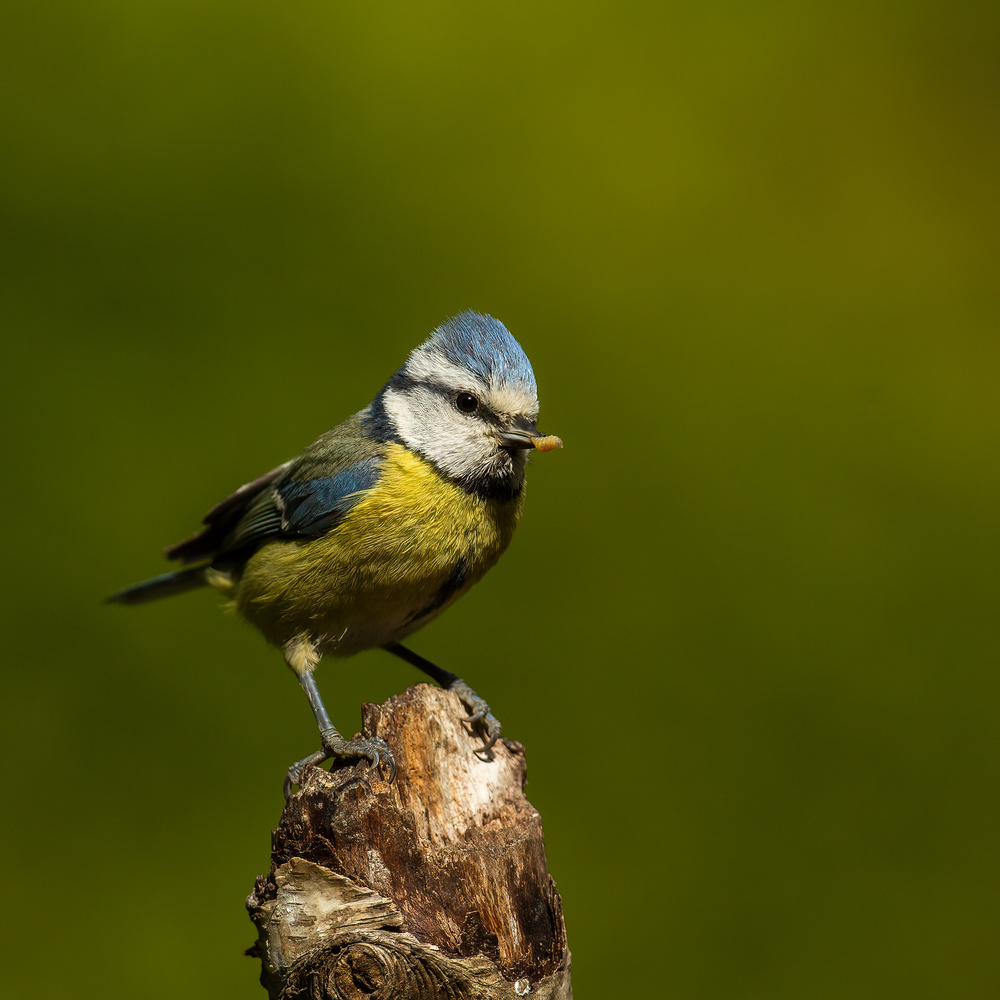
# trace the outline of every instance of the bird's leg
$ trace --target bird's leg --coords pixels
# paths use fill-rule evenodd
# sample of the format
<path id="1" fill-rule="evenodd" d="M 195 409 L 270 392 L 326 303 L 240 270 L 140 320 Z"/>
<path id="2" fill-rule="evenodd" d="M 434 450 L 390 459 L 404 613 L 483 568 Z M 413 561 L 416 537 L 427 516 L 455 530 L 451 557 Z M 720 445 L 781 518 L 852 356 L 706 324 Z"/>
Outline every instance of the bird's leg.
<path id="1" fill-rule="evenodd" d="M 285 645 L 286 661 L 297 677 L 308 699 L 320 731 L 322 748 L 292 765 L 285 776 L 284 789 L 286 800 L 290 797 L 292 786 L 298 785 L 303 771 L 308 765 L 317 765 L 332 757 L 345 756 L 363 757 L 369 760 L 371 767 L 377 767 L 383 762 L 389 766 L 389 780 L 390 784 L 395 776 L 395 762 L 391 751 L 385 741 L 376 736 L 359 740 L 346 740 L 333 724 L 323 702 L 313 675 L 313 671 L 320 658 L 314 643 L 306 637 L 298 637 Z"/>
<path id="2" fill-rule="evenodd" d="M 479 728 L 486 744 L 477 753 L 488 755 L 501 734 L 501 724 L 491 713 L 489 704 L 483 699 L 460 677 L 435 665 L 397 642 L 384 645 L 385 649 L 430 676 L 443 688 L 455 692 L 471 713 L 464 721 L 472 727 Z"/>

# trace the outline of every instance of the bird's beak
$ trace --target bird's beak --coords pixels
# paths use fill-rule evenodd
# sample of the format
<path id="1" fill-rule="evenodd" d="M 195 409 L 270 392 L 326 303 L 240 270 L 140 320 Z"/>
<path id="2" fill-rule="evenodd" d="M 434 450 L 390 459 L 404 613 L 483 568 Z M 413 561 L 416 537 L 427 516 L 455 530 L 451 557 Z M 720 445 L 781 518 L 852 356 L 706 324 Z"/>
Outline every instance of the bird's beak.
<path id="1" fill-rule="evenodd" d="M 552 435 L 542 435 L 534 424 L 526 420 L 518 419 L 513 426 L 502 431 L 500 435 L 502 445 L 507 448 L 526 449 L 534 449 L 544 452 L 563 447 L 563 442 L 559 437 Z"/>

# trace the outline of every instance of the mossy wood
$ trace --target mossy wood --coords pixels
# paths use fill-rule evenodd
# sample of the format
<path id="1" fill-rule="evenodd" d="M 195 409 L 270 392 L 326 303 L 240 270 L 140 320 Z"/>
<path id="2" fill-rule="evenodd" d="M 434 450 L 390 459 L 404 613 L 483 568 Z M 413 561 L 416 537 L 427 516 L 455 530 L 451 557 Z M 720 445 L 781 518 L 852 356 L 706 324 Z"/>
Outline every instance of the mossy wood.
<path id="1" fill-rule="evenodd" d="M 247 904 L 260 936 L 249 952 L 262 960 L 261 980 L 273 1000 L 468 998 L 472 1000 L 526 996 L 558 1000 L 571 997 L 570 962 L 560 898 L 547 869 L 540 816 L 523 795 L 526 767 L 522 746 L 502 739 L 487 761 L 473 753 L 482 742 L 467 733 L 460 722 L 464 710 L 456 695 L 428 685 L 418 685 L 380 706 L 364 705 L 364 736 L 381 736 L 392 747 L 399 770 L 392 786 L 362 763 L 345 763 L 330 772 L 307 768 L 299 792 L 287 803 L 273 841 L 270 872 L 259 877 Z"/>

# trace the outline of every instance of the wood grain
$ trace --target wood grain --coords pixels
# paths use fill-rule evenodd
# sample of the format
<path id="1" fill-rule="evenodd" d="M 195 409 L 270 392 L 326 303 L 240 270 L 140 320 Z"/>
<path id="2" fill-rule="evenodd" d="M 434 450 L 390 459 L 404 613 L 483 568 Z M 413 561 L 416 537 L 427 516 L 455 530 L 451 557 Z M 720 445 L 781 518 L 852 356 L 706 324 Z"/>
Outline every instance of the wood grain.
<path id="1" fill-rule="evenodd" d="M 473 752 L 482 745 L 460 723 L 465 710 L 454 693 L 419 684 L 382 705 L 364 705 L 364 734 L 385 738 L 396 756 L 397 776 L 392 786 L 362 763 L 342 762 L 329 773 L 318 768 L 307 769 L 299 792 L 291 798 L 273 835 L 269 875 L 259 877 L 247 904 L 260 936 L 250 952 L 262 960 L 262 981 L 272 998 L 413 998 L 454 997 L 485 998 L 525 996 L 571 998 L 570 961 L 560 897 L 547 869 L 540 815 L 524 797 L 525 761 L 522 745 L 502 739 L 486 761 Z"/>

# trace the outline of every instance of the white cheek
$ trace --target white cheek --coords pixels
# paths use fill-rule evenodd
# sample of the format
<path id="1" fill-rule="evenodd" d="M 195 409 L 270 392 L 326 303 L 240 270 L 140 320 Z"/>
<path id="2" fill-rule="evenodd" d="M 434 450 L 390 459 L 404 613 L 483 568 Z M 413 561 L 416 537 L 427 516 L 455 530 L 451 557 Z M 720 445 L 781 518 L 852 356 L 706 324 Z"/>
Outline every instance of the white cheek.
<path id="1" fill-rule="evenodd" d="M 431 394 L 421 390 L 412 390 L 405 394 L 389 388 L 384 397 L 384 406 L 402 441 L 413 448 L 426 432 L 428 419 L 432 406 Z"/>
<path id="2" fill-rule="evenodd" d="M 448 475 L 460 477 L 471 473 L 496 451 L 496 442 L 482 424 L 457 411 L 450 402 L 438 393 L 417 388 L 406 392 L 387 391 L 384 402 L 387 413 L 393 422 L 401 439 L 406 446 L 426 456 Z"/>

